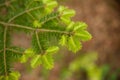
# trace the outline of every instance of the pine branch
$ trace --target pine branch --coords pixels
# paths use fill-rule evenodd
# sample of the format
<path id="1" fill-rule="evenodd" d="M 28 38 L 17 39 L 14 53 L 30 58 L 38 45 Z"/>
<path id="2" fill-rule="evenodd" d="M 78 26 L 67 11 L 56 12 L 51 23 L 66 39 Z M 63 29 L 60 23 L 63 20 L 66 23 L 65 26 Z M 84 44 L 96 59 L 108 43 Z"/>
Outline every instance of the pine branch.
<path id="1" fill-rule="evenodd" d="M 40 41 L 39 42 L 39 37 L 37 31 L 35 33 L 38 46 L 39 46 L 39 50 L 40 48 L 42 55 L 43 53 L 43 52 Z"/>
<path id="2" fill-rule="evenodd" d="M 62 15 L 56 12 L 53 12 L 52 14 L 53 15 L 55 14 L 55 16 L 54 16 L 50 16 L 50 18 L 48 17 L 48 19 L 47 19 L 42 22 L 41 23 L 41 24 L 45 24 L 47 22 L 51 20 L 57 19 Z M 46 15 L 48 16 L 51 15 L 50 13 L 49 15 Z M 46 16 L 44 17 L 43 18 L 47 17 Z M 42 18 L 41 18 L 41 19 L 42 19 Z"/>
<path id="3" fill-rule="evenodd" d="M 16 24 L 5 23 L 5 22 L 0 21 L 0 24 L 12 27 L 16 27 L 25 29 L 39 32 L 50 32 L 63 34 L 67 34 L 68 35 L 73 34 L 73 32 L 63 31 L 54 30 L 42 29 L 38 29 L 27 26 L 20 25 Z"/>
<path id="4" fill-rule="evenodd" d="M 7 35 L 6 37 L 7 33 L 7 26 L 5 26 L 4 33 L 4 50 L 3 48 L 4 54 L 4 63 L 5 69 L 4 67 L 5 71 L 5 76 L 7 76 L 8 75 L 7 68 L 6 55 L 6 39 Z"/>
<path id="5" fill-rule="evenodd" d="M 35 10 L 39 9 L 43 7 L 46 7 L 44 6 L 40 6 L 36 7 L 33 8 L 29 9 L 28 9 L 16 15 L 10 19 L 9 20 L 8 22 L 10 22 L 17 18 L 18 17 L 19 17 L 24 14 Z"/>
<path id="6" fill-rule="evenodd" d="M 6 48 L 7 51 L 12 51 L 14 53 L 22 55 L 23 53 L 19 51 L 14 49 Z"/>
<path id="7" fill-rule="evenodd" d="M 27 12 L 27 13 L 33 20 L 37 20 L 35 18 L 31 13 Z"/>
<path id="8" fill-rule="evenodd" d="M 5 25 L 8 26 L 16 27 L 26 29 L 35 31 L 35 29 L 27 26 L 23 26 L 21 25 L 8 23 L 0 21 L 0 25 L 1 24 L 5 26 Z"/>
<path id="9" fill-rule="evenodd" d="M 75 13 L 75 11 L 63 6 L 59 6 L 57 9 L 57 2 L 53 0 L 9 0 L 11 1 L 6 0 L 4 3 L 0 4 L 0 8 L 1 10 L 3 6 L 5 6 L 5 10 L 8 10 L 5 15 L 6 16 L 1 15 L 0 21 L 0 79 L 5 80 L 18 80 L 20 76 L 19 75 L 18 73 L 11 71 L 11 65 L 14 61 L 19 59 L 22 58 L 22 62 L 26 62 L 31 56 L 31 67 L 34 67 L 32 68 L 39 66 L 41 63 L 45 68 L 49 69 L 53 68 L 53 54 L 57 52 L 59 49 L 58 44 L 66 47 L 71 51 L 75 53 L 79 50 L 80 50 L 82 46 L 80 42 L 81 41 L 86 41 L 92 38 L 91 37 L 91 36 L 86 30 L 87 25 L 85 23 L 81 22 L 73 22 L 71 19 L 71 17 L 73 17 Z M 23 50 L 23 48 L 20 48 L 15 46 L 11 48 L 11 44 L 12 45 L 9 39 L 12 37 L 9 35 L 11 31 L 15 31 L 13 30 L 23 30 L 21 31 L 32 33 L 32 41 L 31 48 L 26 50 Z M 1 78 L 1 75 L 2 76 L 4 77 Z"/>

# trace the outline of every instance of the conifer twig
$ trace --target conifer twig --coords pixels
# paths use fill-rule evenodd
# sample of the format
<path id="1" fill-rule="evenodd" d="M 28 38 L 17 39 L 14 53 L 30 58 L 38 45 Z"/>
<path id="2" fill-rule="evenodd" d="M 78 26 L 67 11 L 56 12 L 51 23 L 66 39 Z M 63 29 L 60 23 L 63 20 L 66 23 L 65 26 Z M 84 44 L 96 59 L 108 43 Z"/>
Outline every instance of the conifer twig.
<path id="1" fill-rule="evenodd" d="M 10 22 L 17 18 L 18 17 L 22 15 L 31 11 L 33 11 L 41 8 L 45 6 L 37 6 L 39 7 L 35 7 L 24 11 L 16 15 L 10 19 L 9 20 L 8 22 Z"/>
<path id="2" fill-rule="evenodd" d="M 39 47 L 39 48 L 41 51 L 42 54 L 43 52 L 40 41 L 39 42 L 39 37 L 37 31 L 35 33 L 37 41 L 37 43 Z"/>
<path id="3" fill-rule="evenodd" d="M 9 75 L 8 74 L 7 72 L 7 68 L 6 55 L 6 40 L 7 36 L 6 38 L 7 34 L 7 26 L 5 26 L 4 33 L 4 43 L 3 48 L 4 60 L 4 65 L 5 69 L 4 67 L 5 71 L 5 76 Z"/>
<path id="4" fill-rule="evenodd" d="M 63 31 L 56 30 L 44 29 L 33 28 L 28 26 L 26 26 L 15 24 L 7 23 L 0 21 L 0 24 L 9 26 L 14 27 L 22 28 L 25 29 L 39 32 L 53 32 L 63 34 L 68 34 L 66 35 L 73 34 L 73 32 Z"/>
<path id="5" fill-rule="evenodd" d="M 14 49 L 6 48 L 6 50 L 14 52 L 14 53 L 23 54 L 23 53 L 19 51 Z"/>

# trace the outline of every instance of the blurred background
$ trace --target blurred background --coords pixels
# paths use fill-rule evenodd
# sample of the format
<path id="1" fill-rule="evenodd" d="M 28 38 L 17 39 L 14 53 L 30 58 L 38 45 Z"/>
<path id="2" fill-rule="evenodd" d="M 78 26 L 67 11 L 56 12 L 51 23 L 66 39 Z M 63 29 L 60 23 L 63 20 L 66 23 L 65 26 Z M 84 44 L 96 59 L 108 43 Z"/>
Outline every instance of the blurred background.
<path id="1" fill-rule="evenodd" d="M 73 54 L 66 49 L 61 49 L 59 53 L 54 56 L 55 58 L 55 67 L 51 70 L 47 70 L 42 67 L 38 67 L 37 69 L 31 70 L 29 66 L 26 65 L 28 64 L 21 64 L 17 63 L 15 64 L 15 68 L 22 73 L 21 79 L 19 80 L 120 80 L 120 0 L 58 0 L 59 3 L 67 6 L 76 10 L 76 16 L 72 19 L 75 21 L 83 21 L 87 23 L 89 25 L 88 30 L 92 35 L 93 36 L 92 40 L 89 41 L 84 43 L 83 46 L 82 50 L 77 53 L 78 54 Z M 14 34 L 13 37 L 13 44 L 18 46 L 28 48 L 30 45 L 31 38 L 27 35 L 23 34 Z"/>

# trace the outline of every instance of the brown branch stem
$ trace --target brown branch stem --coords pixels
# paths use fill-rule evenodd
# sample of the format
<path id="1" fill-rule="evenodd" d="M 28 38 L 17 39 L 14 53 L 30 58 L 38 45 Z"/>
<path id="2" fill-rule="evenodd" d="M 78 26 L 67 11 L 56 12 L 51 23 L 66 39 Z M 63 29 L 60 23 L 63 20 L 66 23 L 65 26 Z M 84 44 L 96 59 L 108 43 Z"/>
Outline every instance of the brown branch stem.
<path id="1" fill-rule="evenodd" d="M 41 53 L 43 53 L 41 45 L 38 34 L 37 30 L 35 33 L 37 41 L 37 43 L 39 47 L 39 48 L 41 51 Z"/>
<path id="2" fill-rule="evenodd" d="M 10 22 L 17 18 L 18 17 L 26 13 L 39 9 L 45 6 L 37 6 L 39 7 L 35 7 L 24 11 L 11 18 L 8 22 Z"/>
<path id="3" fill-rule="evenodd" d="M 14 53 L 23 54 L 23 53 L 18 51 L 18 50 L 7 48 L 6 49 L 6 50 L 14 52 Z"/>
<path id="4" fill-rule="evenodd" d="M 5 26 L 4 31 L 4 39 L 3 37 L 4 41 L 3 51 L 4 57 L 4 65 L 5 69 L 4 67 L 5 71 L 5 76 L 9 75 L 8 74 L 7 72 L 7 68 L 6 55 L 6 42 L 7 30 L 7 26 Z"/>
<path id="5" fill-rule="evenodd" d="M 0 24 L 8 26 L 21 28 L 34 31 L 41 32 L 51 32 L 63 34 L 67 34 L 68 35 L 74 33 L 72 32 L 62 31 L 56 30 L 44 29 L 33 28 L 28 26 L 19 25 L 17 24 L 13 24 L 2 22 L 0 20 Z"/>

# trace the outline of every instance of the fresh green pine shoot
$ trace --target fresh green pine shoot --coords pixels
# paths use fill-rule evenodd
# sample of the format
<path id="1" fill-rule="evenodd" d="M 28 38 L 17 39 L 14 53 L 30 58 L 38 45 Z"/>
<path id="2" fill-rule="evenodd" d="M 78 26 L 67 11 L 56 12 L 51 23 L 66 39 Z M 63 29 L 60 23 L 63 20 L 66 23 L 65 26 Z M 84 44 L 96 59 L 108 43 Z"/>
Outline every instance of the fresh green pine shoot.
<path id="1" fill-rule="evenodd" d="M 34 56 L 34 52 L 33 49 L 29 48 L 30 49 L 26 49 L 24 53 L 20 59 L 21 64 L 22 63 L 26 63 L 30 57 Z"/>
<path id="2" fill-rule="evenodd" d="M 43 64 L 43 66 L 47 69 L 52 69 L 53 67 L 54 62 L 53 64 L 53 58 L 52 57 L 54 53 L 58 52 L 59 48 L 60 47 L 54 46 L 49 48 L 48 48 L 44 54 L 37 55 L 33 56 L 32 60 L 31 61 L 31 67 L 34 68 L 35 68 L 40 65 Z M 32 56 L 31 55 L 31 57 L 32 57 Z"/>
<path id="3" fill-rule="evenodd" d="M 71 16 L 72 18 L 75 14 L 75 11 L 67 8 L 68 7 L 61 6 L 58 8 L 58 12 L 59 12 L 61 17 L 60 18 L 64 23 L 69 24 L 71 21 Z"/>
<path id="4" fill-rule="evenodd" d="M 37 28 L 40 28 L 41 27 L 41 23 L 38 23 L 40 22 L 36 20 L 33 22 L 33 26 Z"/>

